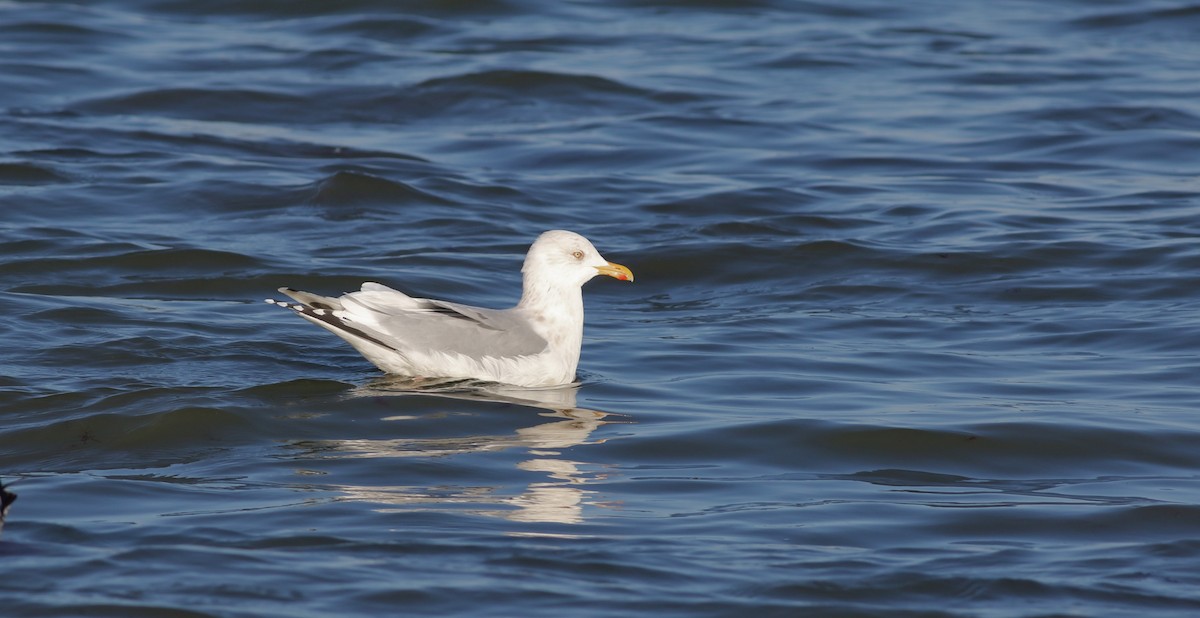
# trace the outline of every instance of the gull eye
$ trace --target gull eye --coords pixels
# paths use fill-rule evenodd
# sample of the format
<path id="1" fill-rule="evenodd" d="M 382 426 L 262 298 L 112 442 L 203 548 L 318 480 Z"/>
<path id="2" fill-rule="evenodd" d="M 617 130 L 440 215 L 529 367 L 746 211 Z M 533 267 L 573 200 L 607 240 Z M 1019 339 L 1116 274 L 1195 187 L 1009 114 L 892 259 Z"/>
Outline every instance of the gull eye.
<path id="1" fill-rule="evenodd" d="M 571 254 L 575 259 L 579 260 L 583 259 L 584 255 L 585 254 L 581 251 L 577 250 Z"/>

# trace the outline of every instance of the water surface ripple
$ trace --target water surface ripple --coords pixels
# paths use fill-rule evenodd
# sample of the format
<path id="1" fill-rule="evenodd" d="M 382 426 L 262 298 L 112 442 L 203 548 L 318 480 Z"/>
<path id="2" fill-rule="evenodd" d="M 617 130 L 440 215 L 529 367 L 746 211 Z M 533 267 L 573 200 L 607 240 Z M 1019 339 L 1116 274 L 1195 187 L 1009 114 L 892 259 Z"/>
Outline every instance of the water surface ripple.
<path id="1" fill-rule="evenodd" d="M 0 482 L 18 494 L 0 539 L 0 605 L 15 616 L 263 616 L 860 616 L 1195 615 L 1200 612 L 1200 93 L 1197 7 L 1180 1 L 822 2 L 464 0 L 459 2 L 115 0 L 105 3 L 0 2 L 0 368 Z M 573 228 L 637 274 L 636 285 L 591 282 L 580 385 L 544 391 L 386 379 L 335 337 L 260 301 L 283 284 L 334 294 L 372 279 L 438 298 L 496 307 L 516 301 L 522 252 L 541 230 Z"/>

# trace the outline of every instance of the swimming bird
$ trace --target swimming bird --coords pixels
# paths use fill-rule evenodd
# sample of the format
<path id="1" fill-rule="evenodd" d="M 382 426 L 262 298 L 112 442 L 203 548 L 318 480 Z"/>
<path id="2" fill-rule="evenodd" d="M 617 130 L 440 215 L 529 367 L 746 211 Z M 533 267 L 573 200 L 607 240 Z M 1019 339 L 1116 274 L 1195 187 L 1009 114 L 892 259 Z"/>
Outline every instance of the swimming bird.
<path id="1" fill-rule="evenodd" d="M 0 530 L 2 530 L 5 518 L 10 505 L 16 500 L 17 495 L 6 490 L 5 489 L 2 482 L 0 482 Z"/>
<path id="2" fill-rule="evenodd" d="M 633 282 L 633 274 L 626 266 L 606 261 L 586 238 L 570 231 L 553 230 L 541 234 L 529 248 L 522 267 L 523 291 L 517 306 L 506 309 L 481 308 L 439 300 L 416 298 L 376 282 L 362 283 L 361 290 L 333 298 L 285 287 L 278 290 L 296 302 L 267 299 L 268 303 L 294 310 L 297 314 L 343 338 L 380 369 L 390 374 L 434 378 L 462 378 L 532 387 L 560 385 L 574 382 L 582 344 L 583 318 L 582 286 L 597 274 Z"/>

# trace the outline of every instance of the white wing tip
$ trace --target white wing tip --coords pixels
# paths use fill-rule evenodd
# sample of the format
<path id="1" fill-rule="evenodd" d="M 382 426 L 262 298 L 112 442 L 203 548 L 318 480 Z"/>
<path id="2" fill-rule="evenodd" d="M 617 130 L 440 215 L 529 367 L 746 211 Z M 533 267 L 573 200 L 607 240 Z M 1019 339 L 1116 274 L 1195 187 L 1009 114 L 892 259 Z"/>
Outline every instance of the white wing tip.
<path id="1" fill-rule="evenodd" d="M 297 303 L 290 303 L 286 301 L 281 301 L 273 299 L 265 299 L 265 302 L 287 309 L 290 309 L 300 313 L 306 312 L 307 307 Z"/>

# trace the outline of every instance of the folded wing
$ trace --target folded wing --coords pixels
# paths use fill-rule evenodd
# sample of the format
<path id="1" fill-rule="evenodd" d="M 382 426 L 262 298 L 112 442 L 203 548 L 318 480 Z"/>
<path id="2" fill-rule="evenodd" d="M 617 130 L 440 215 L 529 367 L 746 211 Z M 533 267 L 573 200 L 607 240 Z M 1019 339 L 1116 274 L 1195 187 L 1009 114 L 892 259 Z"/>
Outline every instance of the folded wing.
<path id="1" fill-rule="evenodd" d="M 365 283 L 360 290 L 334 299 L 283 287 L 279 290 L 296 300 L 299 305 L 288 305 L 309 320 L 319 323 L 345 338 L 354 337 L 385 347 L 402 355 L 425 355 L 433 352 L 459 354 L 475 359 L 492 358 L 507 358 L 537 354 L 546 349 L 547 341 L 534 331 L 526 317 L 512 309 L 502 310 L 480 308 L 441 301 L 415 298 L 378 283 Z"/>

